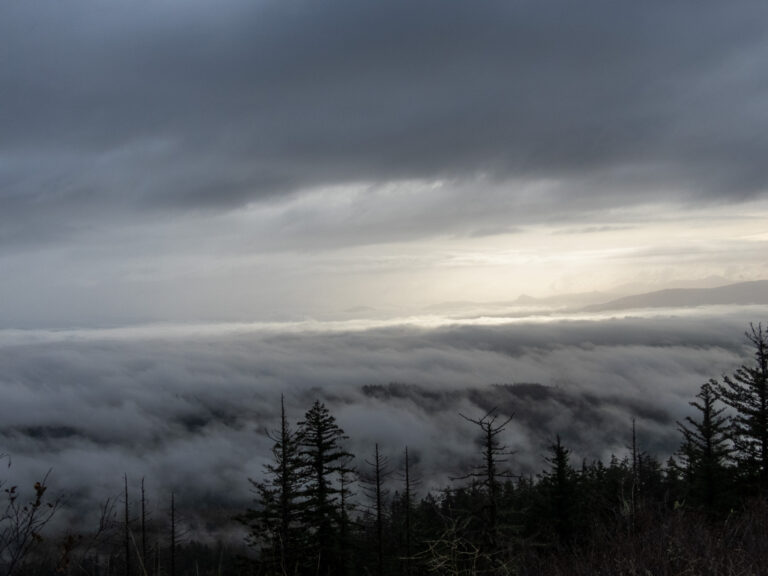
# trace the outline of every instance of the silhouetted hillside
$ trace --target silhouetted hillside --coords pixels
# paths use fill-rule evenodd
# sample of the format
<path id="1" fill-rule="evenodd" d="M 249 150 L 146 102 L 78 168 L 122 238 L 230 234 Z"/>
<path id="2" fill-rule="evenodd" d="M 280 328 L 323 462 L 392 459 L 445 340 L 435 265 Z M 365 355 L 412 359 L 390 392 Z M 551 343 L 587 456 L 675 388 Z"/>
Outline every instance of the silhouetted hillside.
<path id="1" fill-rule="evenodd" d="M 642 308 L 689 307 L 713 305 L 763 305 L 768 304 L 768 280 L 762 280 L 735 284 L 714 288 L 692 289 L 670 289 L 624 297 L 601 304 L 591 305 L 582 309 L 586 312 L 599 312 Z"/>

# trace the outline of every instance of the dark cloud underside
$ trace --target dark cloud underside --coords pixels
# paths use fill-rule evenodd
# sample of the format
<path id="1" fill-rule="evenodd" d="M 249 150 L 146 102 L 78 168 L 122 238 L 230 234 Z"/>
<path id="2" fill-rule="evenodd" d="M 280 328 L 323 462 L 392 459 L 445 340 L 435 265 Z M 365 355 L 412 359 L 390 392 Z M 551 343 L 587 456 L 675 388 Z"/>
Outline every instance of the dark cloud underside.
<path id="1" fill-rule="evenodd" d="M 409 178 L 470 180 L 481 174 L 501 183 L 509 178 L 568 178 L 574 189 L 560 191 L 574 206 L 633 203 L 674 189 L 685 197 L 737 199 L 763 192 L 768 176 L 764 160 L 768 135 L 764 105 L 768 78 L 764 57 L 768 44 L 764 29 L 768 8 L 764 3 L 579 2 L 357 2 L 99 3 L 82 0 L 74 2 L 5 2 L 0 9 L 0 196 L 5 241 L 24 234 L 17 221 L 62 235 L 82 221 L 131 209 L 226 208 L 311 186 L 357 181 L 380 182 Z"/>

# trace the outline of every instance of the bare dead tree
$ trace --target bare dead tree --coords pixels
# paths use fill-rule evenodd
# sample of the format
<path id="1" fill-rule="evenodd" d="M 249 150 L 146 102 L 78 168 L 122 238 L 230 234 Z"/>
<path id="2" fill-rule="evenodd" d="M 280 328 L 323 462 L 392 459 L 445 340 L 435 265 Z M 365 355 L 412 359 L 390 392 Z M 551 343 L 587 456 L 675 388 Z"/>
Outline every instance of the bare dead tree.
<path id="1" fill-rule="evenodd" d="M 175 568 L 175 561 L 177 541 L 176 519 L 175 514 L 175 497 L 173 492 L 171 493 L 170 514 L 170 569 L 169 576 L 175 576 L 176 573 Z"/>
<path id="2" fill-rule="evenodd" d="M 130 576 L 131 571 L 130 568 L 130 542 L 131 538 L 129 520 L 130 522 L 129 513 L 129 498 L 127 478 L 127 473 L 124 476 L 124 534 L 125 556 L 125 575 Z"/>
<path id="3" fill-rule="evenodd" d="M 81 534 L 65 533 L 61 547 L 61 554 L 57 563 L 57 573 L 68 574 L 72 566 L 80 573 L 89 574 L 88 562 L 93 561 L 92 554 L 109 543 L 114 541 L 115 536 L 123 528 L 117 518 L 116 511 L 117 500 L 113 498 L 107 498 L 100 507 L 99 521 L 95 530 L 89 534 Z"/>
<path id="4" fill-rule="evenodd" d="M 147 555 L 146 532 L 146 503 L 145 492 L 144 479 L 142 476 L 141 483 L 141 551 L 142 565 L 146 571 L 147 564 Z"/>
<path id="5" fill-rule="evenodd" d="M 496 576 L 511 576 L 516 573 L 512 565 L 505 563 L 497 563 L 492 571 L 485 570 L 484 566 L 488 559 L 488 554 L 475 544 L 463 537 L 469 523 L 470 518 L 455 518 L 447 516 L 441 518 L 444 529 L 437 537 L 427 540 L 424 548 L 415 556 L 430 574 L 438 574 L 442 576 L 478 576 L 482 574 L 492 574 Z"/>
<path id="6" fill-rule="evenodd" d="M 407 576 L 411 573 L 412 547 L 412 526 L 411 522 L 412 512 L 412 490 L 408 446 L 405 447 L 404 472 L 404 497 L 403 501 L 404 507 L 405 533 L 405 572 Z"/>
<path id="7" fill-rule="evenodd" d="M 632 473 L 631 502 L 631 528 L 634 533 L 635 523 L 637 515 L 638 500 L 640 495 L 640 487 L 639 464 L 640 456 L 637 443 L 636 430 L 636 421 L 634 417 L 632 419 L 632 438 L 631 443 Z"/>
<path id="8" fill-rule="evenodd" d="M 413 572 L 414 550 L 414 496 L 416 488 L 420 483 L 420 479 L 414 472 L 410 452 L 406 445 L 404 452 L 399 478 L 402 483 L 403 493 L 398 502 L 402 511 L 401 523 L 397 528 L 402 538 L 399 543 L 400 550 L 401 572 L 407 576 Z"/>
<path id="9" fill-rule="evenodd" d="M 340 573 L 343 575 L 348 573 L 350 550 L 350 526 L 352 522 L 350 518 L 350 512 L 353 512 L 355 508 L 353 500 L 355 493 L 351 490 L 351 486 L 354 480 L 355 472 L 350 466 L 349 461 L 339 468 L 339 528 L 340 554 Z"/>
<path id="10" fill-rule="evenodd" d="M 0 568 L 6 576 L 11 576 L 21 567 L 35 547 L 43 541 L 42 532 L 45 527 L 52 519 L 57 511 L 58 501 L 45 501 L 49 472 L 44 475 L 42 480 L 34 483 L 34 495 L 32 500 L 26 501 L 21 499 L 18 487 L 14 485 L 4 489 L 7 500 L 5 506 L 0 515 Z"/>
<path id="11" fill-rule="evenodd" d="M 506 466 L 509 456 L 513 454 L 506 446 L 500 442 L 500 435 L 505 431 L 507 424 L 512 420 L 513 414 L 502 421 L 496 413 L 497 408 L 493 408 L 481 418 L 475 419 L 459 414 L 463 419 L 479 427 L 481 431 L 479 439 L 482 450 L 482 462 L 475 466 L 469 473 L 451 479 L 456 480 L 464 480 L 469 479 L 478 483 L 485 488 L 486 502 L 484 508 L 485 534 L 490 553 L 496 551 L 499 545 L 498 535 L 499 527 L 498 515 L 501 480 L 516 477 Z"/>
<path id="12" fill-rule="evenodd" d="M 371 468 L 370 475 L 364 481 L 367 486 L 366 492 L 373 503 L 375 520 L 376 550 L 377 555 L 376 572 L 377 576 L 382 576 L 384 571 L 384 547 L 383 543 L 384 515 L 384 499 L 386 496 L 386 492 L 383 486 L 385 480 L 391 472 L 389 468 L 389 460 L 385 457 L 381 455 L 378 443 L 375 443 L 374 457 L 373 461 L 365 460 L 366 464 Z"/>

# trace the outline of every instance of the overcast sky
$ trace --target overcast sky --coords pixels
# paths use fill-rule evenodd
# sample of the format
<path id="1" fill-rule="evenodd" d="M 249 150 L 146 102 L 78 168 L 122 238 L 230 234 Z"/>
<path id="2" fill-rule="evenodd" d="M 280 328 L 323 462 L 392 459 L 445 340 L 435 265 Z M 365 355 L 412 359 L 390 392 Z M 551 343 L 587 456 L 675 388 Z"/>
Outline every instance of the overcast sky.
<path id="1" fill-rule="evenodd" d="M 461 427 L 457 412 L 478 416 L 494 405 L 515 415 L 509 436 L 516 471 L 533 473 L 544 467 L 541 448 L 560 432 L 578 460 L 625 451 L 631 416 L 637 416 L 643 447 L 664 456 L 680 441 L 674 427 L 701 383 L 733 370 L 749 356 L 741 336 L 749 321 L 765 320 L 766 306 L 637 313 L 633 319 L 590 316 L 467 319 L 461 324 L 435 316 L 461 308 L 509 313 L 499 302 L 580 292 L 634 293 L 672 286 L 705 286 L 768 278 L 768 2 L 537 0 L 0 0 L 0 453 L 9 453 L 21 487 L 53 467 L 52 485 L 77 511 L 120 489 L 121 475 L 146 476 L 155 499 L 176 488 L 184 503 L 241 506 L 248 497 L 247 476 L 260 476 L 280 395 L 285 392 L 293 423 L 316 397 L 328 401 L 361 458 L 379 441 L 394 461 L 409 443 L 428 482 L 444 483 L 447 463 L 465 466 L 476 451 L 471 431 Z"/>
<path id="2" fill-rule="evenodd" d="M 524 293 L 537 295 L 634 287 L 636 291 L 715 278 L 722 282 L 768 277 L 768 33 L 768 6 L 765 2 L 479 1 L 189 1 L 8 0 L 0 3 L 0 327 L 92 326 L 157 321 L 200 321 L 332 317 L 354 307 L 407 311 L 447 300 L 506 300 Z"/>

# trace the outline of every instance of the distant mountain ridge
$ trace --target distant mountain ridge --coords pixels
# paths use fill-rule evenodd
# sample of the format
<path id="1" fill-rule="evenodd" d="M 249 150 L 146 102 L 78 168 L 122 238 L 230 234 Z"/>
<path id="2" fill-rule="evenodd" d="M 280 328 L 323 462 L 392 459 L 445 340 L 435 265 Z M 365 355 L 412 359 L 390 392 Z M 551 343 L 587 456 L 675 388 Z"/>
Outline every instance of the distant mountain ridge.
<path id="1" fill-rule="evenodd" d="M 591 305 L 581 309 L 585 312 L 602 312 L 620 310 L 647 308 L 671 308 L 722 305 L 768 305 L 768 280 L 762 280 L 731 284 L 724 286 L 712 288 L 668 289 L 623 297 L 600 304 Z"/>
<path id="2" fill-rule="evenodd" d="M 525 294 L 521 295 L 511 303 L 516 306 L 542 306 L 566 308 L 571 308 L 578 306 L 597 305 L 606 302 L 606 300 L 616 296 L 609 293 L 597 291 L 589 292 L 569 293 L 543 297 L 535 297 Z"/>

